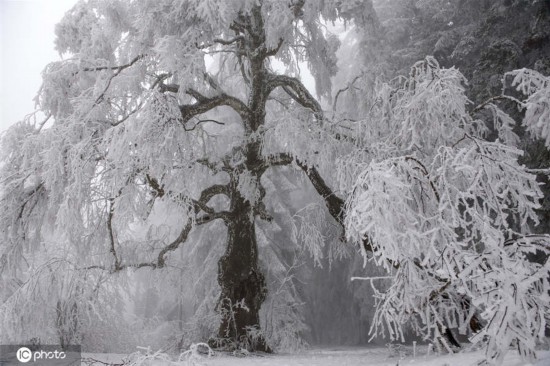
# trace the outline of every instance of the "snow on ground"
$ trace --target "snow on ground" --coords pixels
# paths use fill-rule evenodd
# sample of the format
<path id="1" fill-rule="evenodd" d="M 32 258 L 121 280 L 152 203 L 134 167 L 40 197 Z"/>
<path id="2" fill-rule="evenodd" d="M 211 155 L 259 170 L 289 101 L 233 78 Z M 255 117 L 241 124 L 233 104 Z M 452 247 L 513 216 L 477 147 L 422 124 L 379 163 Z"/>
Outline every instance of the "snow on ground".
<path id="1" fill-rule="evenodd" d="M 201 356 L 182 361 L 162 359 L 162 355 L 157 355 L 154 360 L 141 363 L 141 365 L 154 366 L 162 366 L 166 365 L 177 366 L 265 366 L 397 366 L 413 365 L 418 366 L 461 366 L 476 365 L 483 357 L 482 352 L 467 352 L 449 355 L 427 355 L 427 348 L 420 348 L 415 358 L 408 349 L 407 355 L 400 356 L 396 354 L 391 355 L 387 348 L 335 348 L 313 349 L 294 354 L 256 355 L 251 355 L 244 357 L 236 357 L 232 355 L 218 353 L 211 357 Z M 511 351 L 506 356 L 503 366 L 550 366 L 550 351 L 538 351 L 538 360 L 534 363 L 523 362 L 517 353 Z M 88 362 L 92 359 L 110 363 L 119 363 L 122 359 L 123 355 L 103 354 L 83 354 L 83 365 L 92 366 L 104 366 L 104 364 Z"/>

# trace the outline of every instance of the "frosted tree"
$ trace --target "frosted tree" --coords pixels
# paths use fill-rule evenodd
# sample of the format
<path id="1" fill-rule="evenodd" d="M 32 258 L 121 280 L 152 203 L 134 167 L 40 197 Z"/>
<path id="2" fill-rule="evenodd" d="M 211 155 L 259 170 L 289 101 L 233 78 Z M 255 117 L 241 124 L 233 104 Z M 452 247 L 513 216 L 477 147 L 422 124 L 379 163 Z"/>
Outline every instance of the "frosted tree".
<path id="1" fill-rule="evenodd" d="M 262 176 L 273 167 L 293 164 L 304 170 L 334 217 L 342 223 L 343 200 L 333 194 L 319 171 L 328 170 L 336 155 L 351 146 L 338 132 L 338 127 L 324 117 L 321 106 L 300 81 L 300 64 L 307 63 L 315 79 L 317 95 L 330 97 L 331 77 L 335 72 L 338 39 L 325 29 L 323 22 L 345 19 L 360 24 L 368 24 L 372 8 L 370 1 L 287 1 L 257 0 L 227 1 L 215 0 L 109 1 L 92 0 L 79 2 L 57 26 L 56 48 L 66 59 L 49 64 L 43 72 L 43 85 L 36 100 L 39 108 L 48 118 L 40 124 L 27 120 L 13 127 L 2 139 L 1 256 L 2 279 L 12 287 L 4 295 L 10 299 L 23 288 L 32 291 L 27 279 L 39 269 L 55 271 L 48 260 L 61 257 L 65 264 L 61 271 L 72 269 L 87 276 L 100 276 L 97 272 L 118 273 L 131 268 L 166 268 L 172 252 L 185 245 L 196 228 L 222 223 L 228 234 L 218 240 L 225 250 L 218 267 L 218 281 L 221 291 L 217 307 L 221 318 L 217 345 L 268 351 L 269 347 L 259 329 L 259 310 L 266 296 L 265 277 L 258 265 L 257 220 L 272 220 L 264 202 L 266 191 Z M 164 225 L 153 218 L 160 213 L 169 214 L 171 225 Z M 18 309 L 8 300 L 2 306 L 2 314 Z M 282 62 L 285 72 L 275 72 L 274 60 Z"/>
<path id="2" fill-rule="evenodd" d="M 403 339 L 403 324 L 412 323 L 417 333 L 438 342 L 450 351 L 452 346 L 445 336 L 451 328 L 457 328 L 461 334 L 471 335 L 473 343 L 486 344 L 486 361 L 500 363 L 511 345 L 515 345 L 523 357 L 534 357 L 536 341 L 543 337 L 550 313 L 549 302 L 549 236 L 530 234 L 530 228 L 538 223 L 536 212 L 542 195 L 535 175 L 517 162 L 522 153 L 515 145 L 519 139 L 513 130 L 515 122 L 495 104 L 500 99 L 515 100 L 520 108 L 526 109 L 523 125 L 537 137 L 548 139 L 548 78 L 528 69 L 510 72 L 506 77 L 516 89 L 526 95 L 524 102 L 506 94 L 491 99 L 476 108 L 470 107 L 464 90 L 465 80 L 458 70 L 441 68 L 432 57 L 414 65 L 408 78 L 379 86 L 377 98 L 365 122 L 359 127 L 371 153 L 366 157 L 347 156 L 341 166 L 344 189 L 350 193 L 346 203 L 345 229 L 347 237 L 359 243 L 366 263 L 373 262 L 387 270 L 391 285 L 382 290 L 376 278 L 369 279 L 378 290 L 376 311 L 371 331 L 376 334 L 389 334 L 391 339 Z M 491 111 L 499 138 L 492 142 L 485 139 L 485 122 L 474 117 L 483 109 Z M 543 252 L 544 262 L 533 261 L 530 255 Z M 351 169 L 360 172 L 348 178 Z"/>

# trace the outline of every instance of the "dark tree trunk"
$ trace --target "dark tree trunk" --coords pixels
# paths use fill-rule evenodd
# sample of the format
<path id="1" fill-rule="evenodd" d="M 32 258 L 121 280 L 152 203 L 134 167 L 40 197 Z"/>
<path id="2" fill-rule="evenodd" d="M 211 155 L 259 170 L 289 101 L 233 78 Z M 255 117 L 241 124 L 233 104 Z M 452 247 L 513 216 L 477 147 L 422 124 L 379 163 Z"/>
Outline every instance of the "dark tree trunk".
<path id="1" fill-rule="evenodd" d="M 267 294 L 267 290 L 264 277 L 258 266 L 258 251 L 256 238 L 253 208 L 250 203 L 245 201 L 238 192 L 234 192 L 232 200 L 232 214 L 227 223 L 228 231 L 228 239 L 226 252 L 219 261 L 218 276 L 218 281 L 221 288 L 221 293 L 218 305 L 222 318 L 218 334 L 218 346 L 230 349 L 244 348 L 250 351 L 272 352 L 264 338 L 259 332 L 260 328 L 259 310 Z"/>

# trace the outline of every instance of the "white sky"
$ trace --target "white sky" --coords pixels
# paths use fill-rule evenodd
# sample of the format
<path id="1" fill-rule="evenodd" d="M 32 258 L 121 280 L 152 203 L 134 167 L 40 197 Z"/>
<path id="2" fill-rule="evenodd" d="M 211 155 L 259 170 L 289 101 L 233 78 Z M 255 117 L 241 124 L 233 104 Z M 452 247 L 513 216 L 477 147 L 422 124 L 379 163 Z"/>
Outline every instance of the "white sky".
<path id="1" fill-rule="evenodd" d="M 78 0 L 0 0 L 0 132 L 35 110 L 33 100 L 41 84 L 41 72 L 48 63 L 60 58 L 54 48 L 54 28 L 56 23 L 60 21 L 65 12 L 75 4 Z"/>

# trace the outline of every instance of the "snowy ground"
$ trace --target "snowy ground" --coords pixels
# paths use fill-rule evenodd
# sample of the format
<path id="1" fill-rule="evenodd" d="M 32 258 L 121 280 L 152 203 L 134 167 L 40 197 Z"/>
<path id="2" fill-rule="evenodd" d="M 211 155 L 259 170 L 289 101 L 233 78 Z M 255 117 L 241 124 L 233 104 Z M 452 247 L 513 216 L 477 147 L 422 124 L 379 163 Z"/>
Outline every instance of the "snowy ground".
<path id="1" fill-rule="evenodd" d="M 483 357 L 481 352 L 468 352 L 451 355 L 426 355 L 427 348 L 420 348 L 415 358 L 412 354 L 400 356 L 396 354 L 391 355 L 387 348 L 326 348 L 322 349 L 314 349 L 295 354 L 259 355 L 250 355 L 246 357 L 237 357 L 225 354 L 217 354 L 212 357 L 196 357 L 182 361 L 162 359 L 162 355 L 157 355 L 154 360 L 148 360 L 140 365 L 156 366 L 175 365 L 186 366 L 190 365 L 197 366 L 319 366 L 400 366 L 408 365 L 421 366 L 461 366 L 476 365 Z M 538 360 L 534 363 L 525 362 L 514 352 L 508 353 L 503 366 L 550 366 L 550 351 L 539 351 Z M 118 355 L 94 354 L 83 354 L 83 365 L 90 366 L 104 366 L 106 364 L 89 362 L 93 359 L 109 363 L 121 363 L 122 356 Z M 406 349 L 405 354 L 411 353 L 411 349 Z"/>

